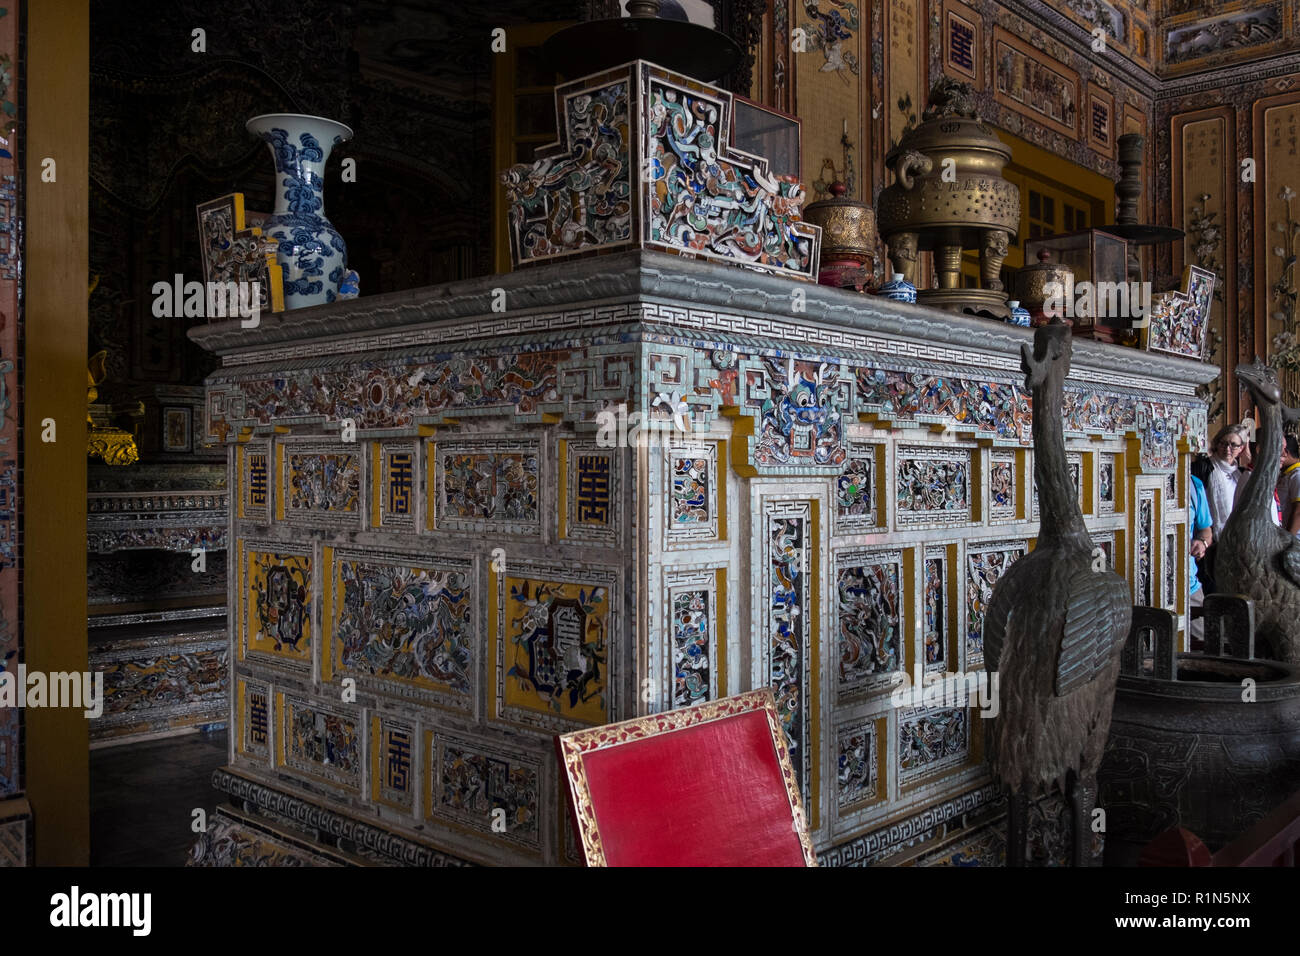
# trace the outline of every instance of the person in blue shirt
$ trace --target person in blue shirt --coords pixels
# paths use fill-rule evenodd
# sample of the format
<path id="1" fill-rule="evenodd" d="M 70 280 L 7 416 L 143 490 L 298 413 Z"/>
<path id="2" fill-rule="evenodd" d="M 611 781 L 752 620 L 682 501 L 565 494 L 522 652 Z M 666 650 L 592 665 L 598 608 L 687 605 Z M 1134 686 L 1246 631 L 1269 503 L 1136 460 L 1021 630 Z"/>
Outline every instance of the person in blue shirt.
<path id="1" fill-rule="evenodd" d="M 1213 538 L 1212 523 L 1205 486 L 1194 474 L 1191 478 L 1191 493 L 1189 501 L 1189 510 L 1193 534 L 1189 553 L 1192 559 L 1189 565 L 1190 577 L 1190 590 L 1189 607 L 1203 607 L 1205 590 L 1198 575 L 1198 561 L 1203 559 Z M 1189 637 L 1198 640 L 1204 640 L 1204 619 L 1199 617 L 1189 623 Z"/>

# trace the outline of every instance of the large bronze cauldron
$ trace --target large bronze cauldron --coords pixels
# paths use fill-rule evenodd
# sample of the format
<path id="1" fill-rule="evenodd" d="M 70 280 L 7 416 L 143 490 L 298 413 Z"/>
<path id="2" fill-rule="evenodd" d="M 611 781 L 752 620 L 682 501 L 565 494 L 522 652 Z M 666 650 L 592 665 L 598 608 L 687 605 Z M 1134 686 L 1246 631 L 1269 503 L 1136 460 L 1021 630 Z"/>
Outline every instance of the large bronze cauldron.
<path id="1" fill-rule="evenodd" d="M 1215 851 L 1224 846 L 1300 788 L 1300 667 L 1274 662 L 1179 653 L 1174 681 L 1123 675 L 1119 679 L 1108 742 L 1099 775 L 1098 806 L 1106 810 L 1105 857 L 1106 865 L 1134 865 L 1144 844 L 1171 826 L 1185 826 Z M 1253 681 L 1254 701 L 1244 701 L 1246 677 Z"/>
<path id="2" fill-rule="evenodd" d="M 895 173 L 896 182 L 882 191 L 878 205 L 879 232 L 888 243 L 894 270 L 916 284 L 915 265 L 918 250 L 935 250 L 940 290 L 959 289 L 962 249 L 977 248 L 981 256 L 981 289 L 1002 292 L 1000 272 L 1010 241 L 1019 232 L 1020 198 L 1016 186 L 1002 178 L 1001 172 L 1012 153 L 974 111 L 971 86 L 945 78 L 936 83 L 922 121 L 886 157 L 886 165 Z"/>

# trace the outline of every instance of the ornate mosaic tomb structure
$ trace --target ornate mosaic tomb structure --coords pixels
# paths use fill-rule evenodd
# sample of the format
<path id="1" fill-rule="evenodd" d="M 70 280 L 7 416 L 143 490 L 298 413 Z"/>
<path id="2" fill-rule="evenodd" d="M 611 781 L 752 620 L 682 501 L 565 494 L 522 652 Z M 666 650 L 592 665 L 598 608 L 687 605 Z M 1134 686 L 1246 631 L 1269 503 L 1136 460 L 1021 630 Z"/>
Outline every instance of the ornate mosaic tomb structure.
<path id="1" fill-rule="evenodd" d="M 223 845 L 330 845 L 322 861 L 560 863 L 578 860 L 554 759 L 553 734 L 773 686 L 823 864 L 873 863 L 931 852 L 988 809 L 994 792 L 981 758 L 981 711 L 950 701 L 893 702 L 899 674 L 977 671 L 983 664 L 982 618 L 997 577 L 1035 544 L 1030 409 L 1018 361 L 1029 330 L 804 284 L 803 310 L 794 312 L 788 279 L 649 251 L 630 252 L 295 312 L 248 331 L 231 322 L 190 332 L 224 361 L 208 383 L 206 433 L 229 446 L 231 753 L 217 785 L 244 801 L 245 815 L 222 820 Z M 1078 341 L 1066 394 L 1066 436 L 1083 511 L 1103 559 L 1126 575 L 1143 600 L 1187 614 L 1185 549 L 1165 546 L 1186 539 L 1187 456 L 1204 445 L 1205 409 L 1194 388 L 1213 372 L 1186 359 Z M 214 844 L 199 854 L 206 863 L 226 859 Z"/>
<path id="2" fill-rule="evenodd" d="M 159 387 L 144 401 L 147 410 L 140 440 L 147 460 L 125 468 L 92 462 L 88 473 L 87 560 L 89 658 L 91 670 L 104 673 L 104 712 L 89 724 L 92 742 L 121 742 L 224 725 L 229 708 L 226 601 L 227 493 L 223 449 L 209 451 L 195 444 L 193 433 L 202 423 L 204 392 L 201 387 Z"/>

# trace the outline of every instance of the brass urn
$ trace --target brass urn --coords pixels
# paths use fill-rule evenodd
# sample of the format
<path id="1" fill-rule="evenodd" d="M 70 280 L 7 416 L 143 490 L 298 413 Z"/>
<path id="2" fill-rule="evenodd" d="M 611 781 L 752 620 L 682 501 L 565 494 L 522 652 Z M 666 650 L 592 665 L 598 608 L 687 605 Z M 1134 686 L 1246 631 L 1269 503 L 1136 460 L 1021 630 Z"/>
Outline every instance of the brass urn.
<path id="1" fill-rule="evenodd" d="M 886 164 L 895 174 L 896 182 L 881 192 L 878 211 L 880 233 L 887 242 L 893 268 L 914 283 L 917 251 L 934 250 L 939 289 L 920 292 L 920 300 L 958 310 L 1005 312 L 1006 297 L 999 273 L 1020 222 L 1020 195 L 1016 186 L 1002 178 L 1002 170 L 1012 155 L 993 130 L 976 116 L 971 85 L 944 78 L 934 85 L 923 119 L 886 157 Z M 960 289 L 961 252 L 978 248 L 981 273 L 981 289 Z"/>
<path id="2" fill-rule="evenodd" d="M 822 227 L 821 262 L 818 283 L 837 287 L 862 289 L 873 282 L 879 255 L 879 244 L 874 211 L 868 204 L 844 197 L 848 188 L 838 180 L 829 185 L 830 198 L 813 203 L 804 209 L 803 219 Z"/>
<path id="3" fill-rule="evenodd" d="M 1046 324 L 1053 316 L 1047 314 L 1046 307 L 1049 302 L 1060 303 L 1060 312 L 1064 313 L 1064 298 L 1072 293 L 1074 282 L 1074 272 L 1067 266 L 1051 261 L 1050 250 L 1043 249 L 1038 252 L 1038 262 L 1021 268 L 1016 276 L 1016 284 L 1021 305 L 1030 311 L 1032 324 L 1036 326 Z M 1061 318 L 1067 325 L 1073 325 L 1072 316 L 1065 318 L 1062 313 Z"/>

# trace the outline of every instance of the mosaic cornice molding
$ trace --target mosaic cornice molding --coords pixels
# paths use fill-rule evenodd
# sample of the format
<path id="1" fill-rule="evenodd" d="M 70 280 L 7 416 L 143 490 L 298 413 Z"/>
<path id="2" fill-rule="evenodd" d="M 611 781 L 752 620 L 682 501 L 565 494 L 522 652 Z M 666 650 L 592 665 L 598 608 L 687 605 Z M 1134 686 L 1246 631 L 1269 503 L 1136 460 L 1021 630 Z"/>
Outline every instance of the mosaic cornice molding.
<path id="1" fill-rule="evenodd" d="M 1148 98 L 1154 98 L 1161 87 L 1161 81 L 1155 73 L 1128 59 L 1125 54 L 1112 52 L 1094 53 L 1091 48 L 1092 37 L 1090 32 L 1066 15 L 1041 0 L 999 0 L 999 5 L 1006 10 L 1047 31 L 1066 42 L 1074 52 L 1083 57 L 1094 67 L 1126 83 Z M 1150 41 L 1154 44 L 1157 40 L 1153 34 Z M 1153 31 L 1160 21 L 1154 20 Z"/>
<path id="2" fill-rule="evenodd" d="M 1190 95 L 1212 92 L 1221 94 L 1225 87 L 1237 86 L 1246 83 L 1255 84 L 1272 80 L 1278 81 L 1277 92 L 1282 92 L 1295 87 L 1300 69 L 1300 52 L 1290 52 L 1257 61 L 1218 66 L 1207 70 L 1164 80 L 1159 87 L 1155 96 L 1157 108 L 1163 107 L 1166 102 Z"/>
<path id="3" fill-rule="evenodd" d="M 227 508 L 228 495 L 224 492 L 197 491 L 176 493 L 88 494 L 88 512 L 92 515 L 131 515 L 140 514 L 156 517 L 166 512 L 223 511 Z"/>
<path id="4" fill-rule="evenodd" d="M 209 551 L 224 550 L 227 546 L 226 516 L 222 515 L 214 519 L 217 523 L 196 526 L 190 523 L 183 527 L 96 527 L 92 524 L 87 536 L 87 547 L 89 552 L 99 554 L 112 553 L 125 550 L 160 550 L 189 552 L 196 548 L 202 548 Z"/>
<path id="5" fill-rule="evenodd" d="M 213 772 L 213 787 L 244 803 L 246 808 L 263 810 L 326 837 L 334 837 L 352 843 L 359 852 L 368 851 L 392 865 L 433 867 L 446 866 L 473 866 L 470 862 L 397 835 L 390 831 L 340 814 L 298 796 L 263 785 L 224 769 Z"/>
<path id="6" fill-rule="evenodd" d="M 238 320 L 195 327 L 187 333 L 196 343 L 223 356 L 226 367 L 281 358 L 267 354 L 274 346 L 301 343 L 296 353 L 302 359 L 357 355 L 375 348 L 413 348 L 458 341 L 482 347 L 493 337 L 550 332 L 563 328 L 587 331 L 605 322 L 626 323 L 634 314 L 671 307 L 675 321 L 697 322 L 701 332 L 749 330 L 796 342 L 821 341 L 830 344 L 846 332 L 875 337 L 882 348 L 922 357 L 925 346 L 947 347 L 951 359 L 966 365 L 1019 371 L 1019 345 L 1032 341 L 1032 333 L 1011 326 L 818 285 L 809 285 L 725 265 L 695 261 L 668 254 L 641 250 L 495 276 L 274 314 L 254 329 L 242 329 Z M 1116 383 L 1116 374 L 1160 382 L 1162 387 L 1192 395 L 1194 387 L 1218 375 L 1215 366 L 1080 339 L 1074 343 L 1071 379 Z M 588 304 L 610 300 L 643 300 L 623 308 Z M 491 308 L 499 290 L 504 291 L 507 311 L 499 314 Z M 796 289 L 803 297 L 803 312 L 792 309 Z M 857 347 L 874 350 L 865 338 Z"/>

